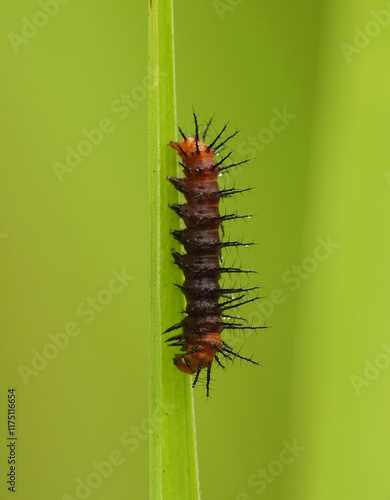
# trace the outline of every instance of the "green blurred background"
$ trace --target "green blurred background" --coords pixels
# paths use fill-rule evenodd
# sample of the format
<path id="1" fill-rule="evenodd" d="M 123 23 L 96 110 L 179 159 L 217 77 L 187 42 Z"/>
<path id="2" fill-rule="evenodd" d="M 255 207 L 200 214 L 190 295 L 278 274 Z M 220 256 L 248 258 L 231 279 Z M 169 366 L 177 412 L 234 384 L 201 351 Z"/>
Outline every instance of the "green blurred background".
<path id="1" fill-rule="evenodd" d="M 249 355 L 253 353 L 265 368 L 241 365 L 214 373 L 212 399 L 206 400 L 202 387 L 194 392 L 202 499 L 390 499 L 388 466 L 390 455 L 389 411 L 390 337 L 388 312 L 390 183 L 389 96 L 390 3 L 377 1 L 257 2 L 249 0 L 176 1 L 175 26 L 178 122 L 187 132 L 192 132 L 192 105 L 203 123 L 215 112 L 215 132 L 229 120 L 231 132 L 240 127 L 241 135 L 232 142 L 236 160 L 254 157 L 239 175 L 227 178 L 231 186 L 257 188 L 229 203 L 241 212 L 257 215 L 248 222 L 231 223 L 229 234 L 256 241 L 257 246 L 229 256 L 258 271 L 264 301 L 247 307 L 244 313 L 255 323 L 266 323 L 274 327 L 235 344 Z M 149 234 L 147 160 L 147 2 L 22 1 L 1 6 L 1 212 L 0 239 L 2 294 L 0 499 L 7 498 L 7 389 L 17 388 L 17 498 L 47 500 L 148 498 L 148 435 L 154 424 L 148 420 L 148 318 Z"/>

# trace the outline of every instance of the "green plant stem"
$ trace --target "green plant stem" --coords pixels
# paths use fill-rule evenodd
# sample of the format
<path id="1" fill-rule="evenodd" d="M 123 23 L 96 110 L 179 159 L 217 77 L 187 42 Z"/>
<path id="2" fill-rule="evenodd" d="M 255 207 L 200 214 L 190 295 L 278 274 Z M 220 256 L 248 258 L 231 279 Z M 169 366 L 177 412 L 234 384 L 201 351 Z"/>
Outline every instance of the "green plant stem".
<path id="1" fill-rule="evenodd" d="M 168 147 L 168 142 L 176 137 L 176 118 L 173 39 L 173 7 L 172 0 L 149 0 L 149 73 L 150 77 L 149 96 L 149 155 L 151 230 L 151 321 L 150 344 L 150 449 L 150 500 L 164 499 L 169 500 L 183 499 L 194 500 L 199 499 L 195 435 L 195 428 L 191 379 L 178 371 L 172 362 L 173 350 L 163 343 L 162 331 L 178 321 L 178 314 L 183 308 L 181 294 L 175 292 L 172 283 L 180 280 L 180 275 L 173 265 L 170 250 L 173 244 L 169 231 L 177 223 L 168 207 L 168 203 L 178 202 L 177 192 L 169 184 L 165 178 L 169 175 L 178 176 L 175 151 Z"/>

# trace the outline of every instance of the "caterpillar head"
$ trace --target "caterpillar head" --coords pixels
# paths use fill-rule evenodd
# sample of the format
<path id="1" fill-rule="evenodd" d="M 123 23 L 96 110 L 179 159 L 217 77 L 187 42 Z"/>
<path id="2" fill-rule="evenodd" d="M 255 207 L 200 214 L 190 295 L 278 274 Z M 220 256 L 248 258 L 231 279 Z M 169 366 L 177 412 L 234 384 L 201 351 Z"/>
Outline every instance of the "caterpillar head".
<path id="1" fill-rule="evenodd" d="M 174 363 L 180 371 L 189 374 L 193 374 L 198 372 L 198 370 L 211 367 L 213 361 L 217 350 L 212 344 L 208 343 L 203 345 L 198 345 L 189 349 L 186 353 L 182 354 L 177 354 L 173 359 Z"/>

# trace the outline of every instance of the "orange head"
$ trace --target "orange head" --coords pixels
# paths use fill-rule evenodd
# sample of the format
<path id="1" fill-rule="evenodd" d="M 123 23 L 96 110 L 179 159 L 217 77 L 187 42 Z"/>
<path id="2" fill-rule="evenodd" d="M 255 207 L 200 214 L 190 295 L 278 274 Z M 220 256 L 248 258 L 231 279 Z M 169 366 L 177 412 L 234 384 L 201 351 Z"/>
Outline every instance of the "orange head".
<path id="1" fill-rule="evenodd" d="M 188 137 L 179 142 L 172 141 L 168 144 L 175 149 L 182 159 L 185 164 L 199 162 L 197 161 L 208 159 L 213 159 L 214 155 L 214 152 L 212 148 L 201 140 L 193 137 Z"/>
<path id="2" fill-rule="evenodd" d="M 180 371 L 189 374 L 193 374 L 197 372 L 200 365 L 201 369 L 210 367 L 217 352 L 217 347 L 215 342 L 202 342 L 197 344 L 197 346 L 187 346 L 187 352 L 183 354 L 177 354 L 174 358 L 174 363 Z"/>

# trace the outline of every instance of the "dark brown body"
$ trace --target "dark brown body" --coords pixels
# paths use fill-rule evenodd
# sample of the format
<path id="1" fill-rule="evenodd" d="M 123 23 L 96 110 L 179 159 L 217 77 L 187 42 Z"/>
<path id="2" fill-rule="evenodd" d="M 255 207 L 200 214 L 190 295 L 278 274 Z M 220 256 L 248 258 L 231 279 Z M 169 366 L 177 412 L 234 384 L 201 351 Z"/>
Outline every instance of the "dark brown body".
<path id="1" fill-rule="evenodd" d="M 197 372 L 199 365 L 203 368 L 210 367 L 218 350 L 223 348 L 220 335 L 223 329 L 219 299 L 221 294 L 219 283 L 221 242 L 219 232 L 221 221 L 218 205 L 220 200 L 218 181 L 219 169 L 214 159 L 214 153 L 204 142 L 190 137 L 178 143 L 173 142 L 169 144 L 178 151 L 186 168 L 184 169 L 185 179 L 170 179 L 177 189 L 184 194 L 187 204 L 170 206 L 183 218 L 187 229 L 172 232 L 175 238 L 183 244 L 187 255 L 174 254 L 175 261 L 183 271 L 185 278 L 182 288 L 187 303 L 186 312 L 187 316 L 181 323 L 183 330 L 182 338 L 184 342 L 183 348 L 187 354 L 177 354 L 173 360 L 181 371 L 192 374 Z"/>
<path id="2" fill-rule="evenodd" d="M 176 264 L 180 267 L 184 275 L 184 283 L 180 287 L 186 298 L 186 316 L 182 321 L 169 328 L 166 332 L 181 328 L 183 332 L 168 339 L 172 346 L 180 346 L 183 352 L 174 356 L 174 363 L 184 373 L 195 374 L 194 387 L 202 369 L 207 369 L 207 396 L 209 392 L 211 366 L 214 359 L 221 365 L 218 355 L 228 359 L 236 357 L 258 364 L 234 351 L 221 339 L 221 333 L 225 328 L 234 329 L 250 329 L 265 328 L 226 322 L 223 317 L 224 311 L 254 301 L 257 297 L 241 301 L 247 292 L 256 288 L 238 288 L 222 289 L 219 284 L 220 273 L 244 273 L 253 272 L 230 267 L 221 267 L 220 253 L 223 247 L 245 245 L 240 242 L 222 242 L 220 238 L 220 226 L 223 221 L 246 217 L 233 214 L 220 216 L 219 205 L 221 197 L 233 195 L 241 191 L 233 189 L 220 190 L 217 179 L 222 171 L 240 164 L 236 162 L 228 166 L 220 166 L 229 154 L 219 162 L 215 162 L 213 145 L 217 142 L 225 128 L 209 146 L 204 141 L 207 125 L 201 141 L 199 138 L 197 122 L 195 115 L 196 137 L 186 137 L 180 129 L 183 140 L 179 142 L 171 142 L 170 146 L 176 150 L 181 158 L 185 177 L 178 179 L 169 177 L 169 181 L 185 196 L 187 203 L 169 205 L 183 220 L 187 229 L 171 231 L 172 235 L 183 245 L 186 254 L 172 253 Z M 224 145 L 234 134 L 217 146 L 216 150 Z M 222 296 L 224 301 L 220 302 Z"/>

